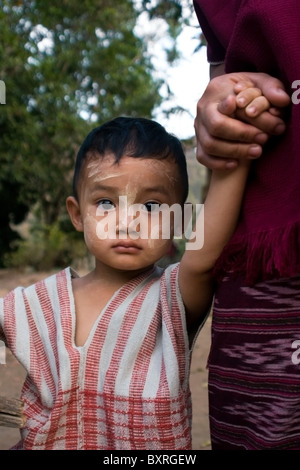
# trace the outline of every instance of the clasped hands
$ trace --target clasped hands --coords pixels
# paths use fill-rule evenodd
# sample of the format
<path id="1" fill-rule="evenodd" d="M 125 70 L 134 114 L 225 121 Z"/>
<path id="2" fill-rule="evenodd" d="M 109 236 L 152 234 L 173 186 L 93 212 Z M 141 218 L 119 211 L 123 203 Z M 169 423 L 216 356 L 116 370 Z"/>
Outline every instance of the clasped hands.
<path id="1" fill-rule="evenodd" d="M 197 103 L 197 114 L 195 120 L 195 129 L 197 141 L 197 160 L 208 168 L 216 170 L 232 169 L 236 167 L 241 159 L 255 159 L 260 157 L 263 151 L 263 147 L 271 137 L 280 135 L 285 131 L 286 125 L 284 118 L 286 109 L 291 103 L 290 97 L 285 90 L 283 85 L 279 80 L 264 73 L 241 72 L 237 73 L 223 74 L 215 77 L 211 80 L 202 96 Z"/>

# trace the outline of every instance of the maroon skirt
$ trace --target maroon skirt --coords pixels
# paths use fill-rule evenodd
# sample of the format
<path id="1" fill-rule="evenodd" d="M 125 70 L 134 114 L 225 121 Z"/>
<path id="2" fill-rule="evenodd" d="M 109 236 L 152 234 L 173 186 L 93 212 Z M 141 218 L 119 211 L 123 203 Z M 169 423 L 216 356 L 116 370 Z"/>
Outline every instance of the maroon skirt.
<path id="1" fill-rule="evenodd" d="M 265 449 L 276 450 L 300 450 L 300 277 L 268 281 L 250 287 L 239 280 L 227 277 L 219 285 L 215 297 L 212 326 L 212 344 L 208 362 L 209 372 L 209 404 L 212 450 L 261 450 Z"/>

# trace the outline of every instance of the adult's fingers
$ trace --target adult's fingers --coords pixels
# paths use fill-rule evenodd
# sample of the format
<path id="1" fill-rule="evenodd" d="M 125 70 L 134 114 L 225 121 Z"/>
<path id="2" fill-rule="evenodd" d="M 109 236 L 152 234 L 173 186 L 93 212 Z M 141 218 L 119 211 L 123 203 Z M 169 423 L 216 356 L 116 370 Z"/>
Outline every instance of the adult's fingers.
<path id="1" fill-rule="evenodd" d="M 197 160 L 204 165 L 212 169 L 219 169 L 232 168 L 237 165 L 239 160 L 244 159 L 252 159 L 260 157 L 262 150 L 262 145 L 252 143 L 248 143 L 219 139 L 214 137 L 207 131 L 205 127 L 203 127 L 197 130 Z"/>
<path id="2" fill-rule="evenodd" d="M 263 136 L 261 131 L 253 125 L 230 116 L 225 115 L 218 110 L 221 109 L 221 103 L 218 105 L 213 104 L 206 107 L 204 111 L 199 107 L 195 121 L 195 132 L 200 136 L 204 135 L 204 130 L 206 130 L 205 136 L 206 135 L 226 141 L 231 141 L 245 143 L 253 143 L 257 142 L 261 144 L 265 143 L 268 137 L 267 135 Z M 279 118 L 273 117 L 274 120 Z M 243 116 L 248 117 L 243 114 Z"/>
<path id="3" fill-rule="evenodd" d="M 286 125 L 284 121 L 279 116 L 272 113 L 268 111 L 262 112 L 260 115 L 252 117 L 248 113 L 247 107 L 246 109 L 241 109 L 236 112 L 236 117 L 241 120 L 259 129 L 264 133 L 270 136 L 273 135 L 281 135 L 285 131 Z"/>
<path id="4" fill-rule="evenodd" d="M 235 168 L 239 165 L 239 161 L 243 159 L 238 159 L 223 157 L 216 156 L 203 153 L 201 149 L 200 149 L 198 150 L 197 151 L 197 160 L 206 167 L 212 170 L 231 170 Z"/>

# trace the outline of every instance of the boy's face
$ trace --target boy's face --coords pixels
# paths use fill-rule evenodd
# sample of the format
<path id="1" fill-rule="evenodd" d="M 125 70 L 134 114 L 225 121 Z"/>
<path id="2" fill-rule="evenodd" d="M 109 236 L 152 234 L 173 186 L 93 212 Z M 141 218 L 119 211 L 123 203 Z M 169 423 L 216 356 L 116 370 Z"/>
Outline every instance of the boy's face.
<path id="1" fill-rule="evenodd" d="M 174 218 L 177 225 L 181 225 L 182 194 L 178 166 L 170 159 L 157 160 L 136 158 L 124 156 L 119 163 L 115 163 L 113 155 L 108 155 L 103 158 L 91 159 L 82 170 L 82 175 L 78 191 L 79 203 L 73 198 L 68 198 L 67 204 L 70 216 L 76 229 L 84 232 L 85 241 L 89 251 L 96 257 L 96 262 L 120 270 L 140 270 L 152 265 L 169 251 L 174 232 Z M 177 210 L 176 216 L 172 213 Z"/>

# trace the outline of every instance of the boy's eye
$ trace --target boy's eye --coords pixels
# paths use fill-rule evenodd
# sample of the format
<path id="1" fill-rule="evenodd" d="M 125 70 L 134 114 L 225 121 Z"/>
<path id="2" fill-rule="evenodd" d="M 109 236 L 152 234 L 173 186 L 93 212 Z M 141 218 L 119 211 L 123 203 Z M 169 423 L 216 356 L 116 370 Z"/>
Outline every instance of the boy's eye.
<path id="1" fill-rule="evenodd" d="M 111 200 L 107 199 L 103 199 L 98 202 L 98 209 L 96 210 L 105 211 L 109 211 L 115 208 L 115 206 L 113 202 Z"/>
<path id="2" fill-rule="evenodd" d="M 160 203 L 152 201 L 150 201 L 142 205 L 142 208 L 148 212 L 155 212 L 159 211 L 160 207 Z"/>

